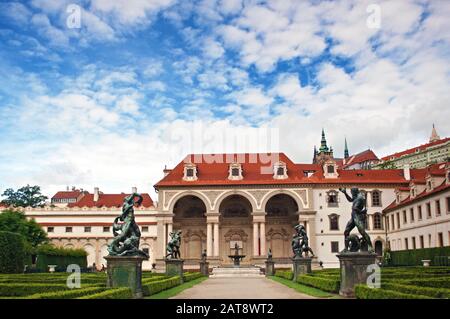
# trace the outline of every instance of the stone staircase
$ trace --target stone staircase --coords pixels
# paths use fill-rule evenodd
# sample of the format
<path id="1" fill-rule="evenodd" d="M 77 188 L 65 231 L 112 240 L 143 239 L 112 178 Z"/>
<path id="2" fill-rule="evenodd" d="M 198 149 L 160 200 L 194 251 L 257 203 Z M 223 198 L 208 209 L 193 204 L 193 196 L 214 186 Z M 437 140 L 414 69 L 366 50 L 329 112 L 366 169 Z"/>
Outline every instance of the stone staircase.
<path id="1" fill-rule="evenodd" d="M 261 273 L 261 269 L 257 267 L 215 267 L 212 271 L 210 278 L 229 277 L 263 277 L 265 276 Z"/>

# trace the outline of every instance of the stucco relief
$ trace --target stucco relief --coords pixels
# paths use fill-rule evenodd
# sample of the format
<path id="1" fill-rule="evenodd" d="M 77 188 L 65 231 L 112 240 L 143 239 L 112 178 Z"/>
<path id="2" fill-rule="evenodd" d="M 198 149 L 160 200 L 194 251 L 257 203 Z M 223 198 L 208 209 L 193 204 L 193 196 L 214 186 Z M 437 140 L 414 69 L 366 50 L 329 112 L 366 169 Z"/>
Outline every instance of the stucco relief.
<path id="1" fill-rule="evenodd" d="M 255 198 L 257 205 L 258 208 L 261 208 L 262 198 L 263 200 L 264 196 L 270 191 L 260 190 L 256 190 L 252 191 L 247 191 Z"/>
<path id="2" fill-rule="evenodd" d="M 178 192 L 174 191 L 164 191 L 164 208 L 167 209 L 169 205 L 170 201 Z"/>
<path id="3" fill-rule="evenodd" d="M 225 192 L 223 191 L 202 191 L 203 194 L 208 198 L 210 202 L 212 207 L 214 207 L 216 205 L 216 201 L 219 196 Z"/>
<path id="4" fill-rule="evenodd" d="M 244 230 L 240 229 L 231 229 L 227 231 L 227 232 L 224 236 L 226 242 L 229 242 L 233 237 L 237 237 L 241 239 L 244 242 L 246 242 L 248 237 Z"/>
<path id="5" fill-rule="evenodd" d="M 269 242 L 271 240 L 274 235 L 281 235 L 283 239 L 285 241 L 289 239 L 290 235 L 286 229 L 284 228 L 278 229 L 270 228 L 268 232 L 266 234 L 266 238 Z"/>
<path id="6" fill-rule="evenodd" d="M 301 190 L 294 190 L 294 191 L 300 198 L 303 204 L 303 207 L 309 207 L 307 192 L 308 191 L 303 189 Z"/>

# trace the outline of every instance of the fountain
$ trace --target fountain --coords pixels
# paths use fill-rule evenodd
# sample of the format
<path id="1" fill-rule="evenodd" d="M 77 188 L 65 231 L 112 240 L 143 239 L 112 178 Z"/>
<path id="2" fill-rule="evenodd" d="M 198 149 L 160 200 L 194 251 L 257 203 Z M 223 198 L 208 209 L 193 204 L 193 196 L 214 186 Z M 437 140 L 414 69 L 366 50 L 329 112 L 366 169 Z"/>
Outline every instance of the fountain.
<path id="1" fill-rule="evenodd" d="M 234 267 L 240 267 L 240 261 L 246 256 L 244 255 L 240 255 L 239 252 L 239 246 L 236 242 L 234 247 L 235 251 L 234 255 L 229 255 L 228 257 L 232 259 L 234 262 Z"/>

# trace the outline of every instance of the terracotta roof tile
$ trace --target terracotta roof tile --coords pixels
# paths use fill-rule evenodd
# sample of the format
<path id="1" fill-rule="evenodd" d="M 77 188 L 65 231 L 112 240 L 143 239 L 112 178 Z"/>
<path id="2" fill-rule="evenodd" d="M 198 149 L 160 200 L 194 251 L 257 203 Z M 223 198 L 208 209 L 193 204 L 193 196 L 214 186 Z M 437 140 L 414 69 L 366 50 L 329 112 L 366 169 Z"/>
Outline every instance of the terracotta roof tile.
<path id="1" fill-rule="evenodd" d="M 123 203 L 124 198 L 131 194 L 106 194 L 100 193 L 98 201 L 94 202 L 94 194 L 87 194 L 81 198 L 78 202 L 74 203 L 69 203 L 67 207 L 121 207 Z M 149 194 L 143 192 L 143 199 L 142 206 L 147 207 L 153 207 L 153 202 Z"/>
<path id="2" fill-rule="evenodd" d="M 369 149 L 362 152 L 355 154 L 351 156 L 347 159 L 345 160 L 345 164 L 341 164 L 344 165 L 341 167 L 345 168 L 355 164 L 362 163 L 368 161 L 378 161 L 379 159 L 372 150 Z"/>
<path id="3" fill-rule="evenodd" d="M 78 198 L 78 196 L 82 193 L 81 190 L 75 190 L 71 191 L 60 191 L 55 194 L 52 198 L 53 199 L 63 199 Z"/>
<path id="4" fill-rule="evenodd" d="M 383 161 L 387 161 L 391 159 L 392 157 L 394 158 L 398 158 L 405 155 L 412 154 L 416 152 L 416 150 L 422 151 L 430 147 L 442 144 L 448 142 L 446 141 L 450 141 L 450 137 L 446 138 L 444 138 L 440 140 L 433 142 L 424 144 L 399 152 L 383 157 L 382 158 Z"/>

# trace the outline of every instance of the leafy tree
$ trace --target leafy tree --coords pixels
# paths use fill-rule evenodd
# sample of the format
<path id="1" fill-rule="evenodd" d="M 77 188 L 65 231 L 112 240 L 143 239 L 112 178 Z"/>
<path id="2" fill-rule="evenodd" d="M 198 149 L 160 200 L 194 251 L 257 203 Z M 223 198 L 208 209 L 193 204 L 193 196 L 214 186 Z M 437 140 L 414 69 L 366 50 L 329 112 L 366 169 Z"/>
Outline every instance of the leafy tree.
<path id="1" fill-rule="evenodd" d="M 27 185 L 27 186 L 22 187 L 15 191 L 11 188 L 7 189 L 3 192 L 2 196 L 7 197 L 2 202 L 9 206 L 20 207 L 29 207 L 27 206 L 34 207 L 42 206 L 45 204 L 45 200 L 49 198 L 41 194 L 40 187 L 36 185 L 34 186 Z"/>
<path id="2" fill-rule="evenodd" d="M 40 244 L 48 242 L 48 238 L 46 233 L 38 223 L 34 219 L 28 220 L 23 212 L 12 210 L 6 210 L 2 213 L 0 213 L 0 231 L 4 231 L 18 233 L 22 235 L 26 240 L 29 246 L 34 249 Z"/>
<path id="3" fill-rule="evenodd" d="M 382 163 L 381 162 L 380 167 L 382 169 L 396 169 L 396 167 L 393 162 L 387 161 Z"/>

